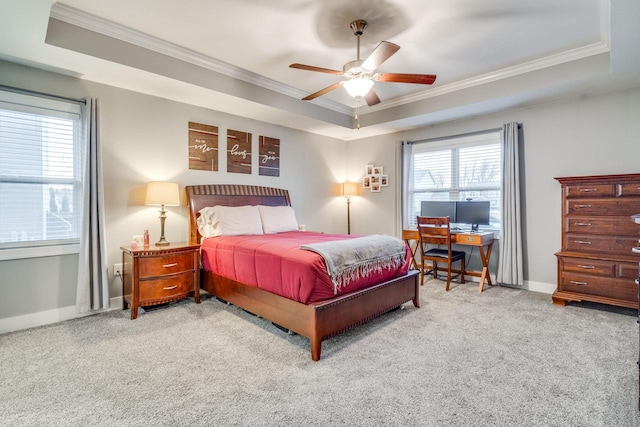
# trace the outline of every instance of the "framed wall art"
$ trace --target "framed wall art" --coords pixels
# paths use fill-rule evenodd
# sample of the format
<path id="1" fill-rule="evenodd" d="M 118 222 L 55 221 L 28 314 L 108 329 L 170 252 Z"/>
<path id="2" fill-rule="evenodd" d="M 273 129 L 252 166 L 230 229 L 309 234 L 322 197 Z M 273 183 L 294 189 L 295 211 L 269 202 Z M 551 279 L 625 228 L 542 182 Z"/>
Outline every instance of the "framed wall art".
<path id="1" fill-rule="evenodd" d="M 280 140 L 264 136 L 259 136 L 259 175 L 266 176 L 271 176 L 278 177 L 280 170 Z"/>
<path id="2" fill-rule="evenodd" d="M 218 127 L 192 122 L 188 122 L 189 165 L 189 169 L 195 170 L 218 171 Z"/>
<path id="3" fill-rule="evenodd" d="M 251 138 L 252 134 L 250 133 L 228 129 L 227 132 L 227 172 L 236 173 L 251 174 L 252 164 Z"/>

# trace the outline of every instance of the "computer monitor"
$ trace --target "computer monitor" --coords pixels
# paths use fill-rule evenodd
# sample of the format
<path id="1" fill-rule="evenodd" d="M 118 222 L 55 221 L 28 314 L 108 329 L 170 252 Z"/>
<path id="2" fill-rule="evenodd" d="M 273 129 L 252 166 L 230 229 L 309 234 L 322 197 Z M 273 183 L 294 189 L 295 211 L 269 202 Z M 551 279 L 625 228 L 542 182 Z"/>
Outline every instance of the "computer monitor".
<path id="1" fill-rule="evenodd" d="M 477 231 L 479 225 L 490 225 L 490 201 L 460 201 L 456 203 L 456 218 L 455 222 L 461 224 L 472 224 L 472 231 Z"/>
<path id="2" fill-rule="evenodd" d="M 444 217 L 448 216 L 450 218 L 450 222 L 455 222 L 456 214 L 456 202 L 452 201 L 421 201 L 421 216 L 430 217 Z"/>

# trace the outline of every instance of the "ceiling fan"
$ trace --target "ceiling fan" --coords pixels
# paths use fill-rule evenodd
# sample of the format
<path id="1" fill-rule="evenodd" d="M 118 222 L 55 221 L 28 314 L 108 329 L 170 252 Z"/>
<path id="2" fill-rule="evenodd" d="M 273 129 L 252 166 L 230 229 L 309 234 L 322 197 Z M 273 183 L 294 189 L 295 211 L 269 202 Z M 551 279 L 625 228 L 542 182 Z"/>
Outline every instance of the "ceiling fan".
<path id="1" fill-rule="evenodd" d="M 342 86 L 356 99 L 363 98 L 370 107 L 381 102 L 373 87 L 375 81 L 398 83 L 433 84 L 436 79 L 436 75 L 430 74 L 375 73 L 376 69 L 391 56 L 401 48 L 397 45 L 387 41 L 382 41 L 365 60 L 360 60 L 360 37 L 369 24 L 364 20 L 356 20 L 350 23 L 350 27 L 357 38 L 357 59 L 344 64 L 342 71 L 308 65 L 295 63 L 288 67 L 304 70 L 313 71 L 342 76 L 346 77 L 346 79 L 306 96 L 302 100 L 311 100 L 330 92 Z"/>

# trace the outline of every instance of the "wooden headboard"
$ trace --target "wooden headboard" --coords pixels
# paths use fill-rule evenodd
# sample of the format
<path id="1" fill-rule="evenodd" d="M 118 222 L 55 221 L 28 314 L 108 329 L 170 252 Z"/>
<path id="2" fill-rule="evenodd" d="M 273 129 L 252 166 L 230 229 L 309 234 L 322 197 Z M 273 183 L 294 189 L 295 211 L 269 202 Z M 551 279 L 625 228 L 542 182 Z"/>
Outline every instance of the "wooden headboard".
<path id="1" fill-rule="evenodd" d="M 261 205 L 272 206 L 291 206 L 288 190 L 277 188 L 259 186 L 243 185 L 212 184 L 208 185 L 185 186 L 189 211 L 190 242 L 195 243 L 199 243 L 201 238 L 199 234 L 196 220 L 202 208 L 216 205 L 227 206 Z"/>

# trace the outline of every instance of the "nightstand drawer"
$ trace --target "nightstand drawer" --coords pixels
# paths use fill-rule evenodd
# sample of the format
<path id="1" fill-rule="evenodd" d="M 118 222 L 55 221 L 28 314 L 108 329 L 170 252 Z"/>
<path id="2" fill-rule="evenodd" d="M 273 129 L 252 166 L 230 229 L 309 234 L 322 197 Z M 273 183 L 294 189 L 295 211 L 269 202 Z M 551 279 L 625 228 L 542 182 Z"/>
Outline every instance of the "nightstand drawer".
<path id="1" fill-rule="evenodd" d="M 140 300 L 144 301 L 161 300 L 194 291 L 194 271 L 189 271 L 166 278 L 161 279 L 141 280 L 140 283 Z"/>
<path id="2" fill-rule="evenodd" d="M 178 273 L 189 270 L 193 271 L 195 267 L 194 252 L 189 250 L 189 252 L 170 254 L 161 256 L 147 257 L 140 258 L 139 269 L 139 276 L 141 279 L 146 278 L 164 276 L 162 275 Z"/>

